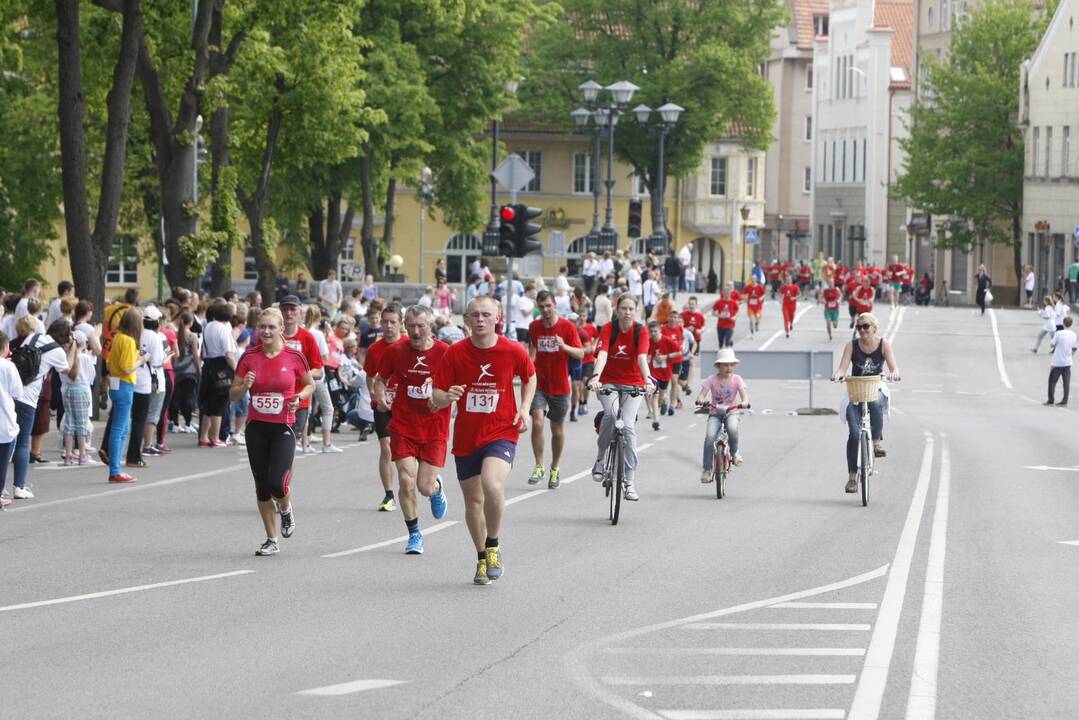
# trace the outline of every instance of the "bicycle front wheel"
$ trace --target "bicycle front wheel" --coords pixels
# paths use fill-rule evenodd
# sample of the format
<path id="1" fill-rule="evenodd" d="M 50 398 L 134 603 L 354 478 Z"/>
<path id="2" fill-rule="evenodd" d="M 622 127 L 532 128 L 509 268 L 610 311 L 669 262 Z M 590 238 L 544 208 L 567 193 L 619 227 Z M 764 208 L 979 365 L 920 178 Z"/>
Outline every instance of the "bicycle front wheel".
<path id="1" fill-rule="evenodd" d="M 621 437 L 613 449 L 612 485 L 610 499 L 610 512 L 609 516 L 612 525 L 617 525 L 619 519 L 620 509 L 624 487 L 624 476 L 623 449 Z"/>
<path id="2" fill-rule="evenodd" d="M 717 442 L 714 451 L 715 479 L 716 499 L 722 499 L 725 495 L 725 484 L 729 469 L 729 463 L 727 459 L 727 448 L 725 444 L 721 442 Z"/>
<path id="3" fill-rule="evenodd" d="M 860 436 L 860 459 L 858 471 L 862 505 L 867 507 L 868 501 L 868 482 L 872 460 L 872 447 L 869 435 L 868 433 L 862 432 Z"/>

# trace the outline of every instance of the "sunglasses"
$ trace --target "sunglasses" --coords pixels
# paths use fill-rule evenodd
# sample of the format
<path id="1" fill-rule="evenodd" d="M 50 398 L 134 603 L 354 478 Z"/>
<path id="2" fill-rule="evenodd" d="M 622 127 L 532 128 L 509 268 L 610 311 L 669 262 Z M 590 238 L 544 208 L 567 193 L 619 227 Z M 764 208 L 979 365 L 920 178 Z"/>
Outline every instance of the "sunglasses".
<path id="1" fill-rule="evenodd" d="M 864 324 L 859 324 L 855 327 L 859 330 L 866 330 L 872 327 L 872 325 L 868 323 L 862 323 Z"/>

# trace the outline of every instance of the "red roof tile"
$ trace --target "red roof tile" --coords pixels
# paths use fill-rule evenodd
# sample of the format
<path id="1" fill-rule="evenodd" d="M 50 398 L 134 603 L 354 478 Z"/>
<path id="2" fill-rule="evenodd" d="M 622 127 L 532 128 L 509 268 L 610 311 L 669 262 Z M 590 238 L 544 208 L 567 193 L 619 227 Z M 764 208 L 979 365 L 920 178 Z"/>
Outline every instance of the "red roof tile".
<path id="1" fill-rule="evenodd" d="M 913 5 L 910 0 L 876 0 L 874 8 L 874 28 L 889 28 L 895 31 L 891 44 L 891 66 L 903 68 L 908 78 L 907 86 L 909 86 L 913 49 L 912 43 Z M 893 85 L 901 85 L 904 83 L 893 83 Z"/>
<path id="2" fill-rule="evenodd" d="M 796 44 L 799 49 L 812 50 L 815 33 L 814 15 L 829 15 L 830 10 L 828 0 L 787 0 L 796 36 Z"/>

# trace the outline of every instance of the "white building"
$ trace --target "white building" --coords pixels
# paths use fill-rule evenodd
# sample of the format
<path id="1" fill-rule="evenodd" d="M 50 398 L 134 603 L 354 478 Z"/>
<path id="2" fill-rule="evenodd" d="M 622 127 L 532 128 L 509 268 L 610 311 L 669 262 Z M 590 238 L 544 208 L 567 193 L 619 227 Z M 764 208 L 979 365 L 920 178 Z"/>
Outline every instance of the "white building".
<path id="1" fill-rule="evenodd" d="M 889 190 L 904 162 L 897 140 L 906 134 L 904 121 L 911 102 L 912 1 L 900 0 L 833 0 L 830 7 L 828 36 L 817 35 L 814 44 L 814 120 L 817 128 L 813 144 L 813 187 L 812 220 L 816 248 L 849 264 L 861 259 L 877 265 L 886 263 L 892 254 L 907 257 L 906 208 L 902 202 L 891 199 Z"/>

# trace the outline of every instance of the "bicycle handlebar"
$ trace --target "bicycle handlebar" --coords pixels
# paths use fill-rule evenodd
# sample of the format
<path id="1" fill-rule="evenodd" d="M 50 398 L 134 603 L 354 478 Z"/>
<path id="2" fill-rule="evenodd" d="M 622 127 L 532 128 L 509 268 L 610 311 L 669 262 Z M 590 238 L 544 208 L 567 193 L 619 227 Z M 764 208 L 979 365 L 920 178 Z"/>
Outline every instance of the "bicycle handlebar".
<path id="1" fill-rule="evenodd" d="M 598 392 L 602 395 L 609 395 L 617 393 L 622 394 L 626 394 L 632 397 L 639 397 L 645 393 L 645 388 L 635 386 L 631 389 L 620 389 L 612 387 L 603 387 Z"/>

